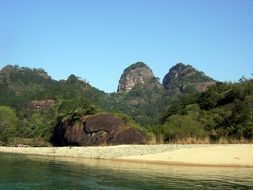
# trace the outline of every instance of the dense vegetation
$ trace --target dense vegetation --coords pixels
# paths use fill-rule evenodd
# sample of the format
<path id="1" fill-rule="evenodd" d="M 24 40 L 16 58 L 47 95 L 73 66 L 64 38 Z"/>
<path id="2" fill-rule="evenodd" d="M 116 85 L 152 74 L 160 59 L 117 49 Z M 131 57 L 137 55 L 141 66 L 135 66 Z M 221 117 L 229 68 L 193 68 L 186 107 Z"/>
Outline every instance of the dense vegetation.
<path id="1" fill-rule="evenodd" d="M 46 146 L 50 145 L 50 137 L 55 126 L 60 122 L 67 119 L 74 122 L 79 120 L 83 115 L 101 113 L 113 113 L 131 122 L 133 126 L 140 126 L 147 132 L 147 136 L 152 137 L 158 142 L 177 142 L 191 140 L 199 140 L 209 142 L 236 141 L 250 141 L 253 137 L 253 119 L 252 115 L 253 99 L 253 80 L 242 80 L 237 83 L 217 83 L 209 88 L 205 92 L 199 93 L 193 90 L 183 94 L 174 91 L 170 91 L 156 85 L 141 85 L 134 87 L 129 93 L 117 93 L 107 94 L 91 86 L 85 81 L 74 75 L 70 75 L 67 80 L 56 81 L 50 78 L 43 69 L 33 69 L 9 65 L 3 68 L 0 72 L 0 145 L 15 145 L 19 143 L 37 146 Z"/>
<path id="2" fill-rule="evenodd" d="M 49 141 L 54 127 L 59 121 L 69 116 L 73 121 L 86 114 L 94 114 L 103 111 L 97 106 L 100 102 L 103 104 L 105 93 L 90 86 L 88 83 L 71 74 L 67 80 L 57 81 L 51 79 L 44 70 L 40 69 L 20 68 L 17 66 L 6 66 L 0 73 L 0 119 L 1 123 L 0 130 L 0 144 L 15 144 L 19 143 L 37 145 L 49 145 Z"/>
<path id="3" fill-rule="evenodd" d="M 154 125 L 149 129 L 166 142 L 177 142 L 181 141 L 196 142 L 215 142 L 213 143 L 221 142 L 247 142 L 253 140 L 253 118 L 252 114 L 253 102 L 253 80 L 245 80 L 238 83 L 224 83 L 218 82 L 214 85 L 208 88 L 205 92 L 193 94 L 187 94 L 171 103 L 165 115 L 160 119 L 160 125 Z"/>

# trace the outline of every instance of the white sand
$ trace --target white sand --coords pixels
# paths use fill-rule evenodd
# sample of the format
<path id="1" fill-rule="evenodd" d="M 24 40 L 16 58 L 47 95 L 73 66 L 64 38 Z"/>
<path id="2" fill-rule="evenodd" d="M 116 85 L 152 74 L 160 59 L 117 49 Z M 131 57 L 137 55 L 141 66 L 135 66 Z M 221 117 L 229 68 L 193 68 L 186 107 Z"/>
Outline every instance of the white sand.
<path id="1" fill-rule="evenodd" d="M 168 145 L 125 145 L 101 147 L 0 147 L 0 152 L 25 154 L 32 155 L 49 156 L 62 157 L 75 158 L 110 159 L 140 162 L 144 162 L 168 164 L 196 165 L 219 166 L 238 166 L 253 167 L 253 144 L 244 144 L 222 145 L 179 145 L 172 144 Z"/>
<path id="2" fill-rule="evenodd" d="M 218 166 L 236 166 L 253 167 L 253 145 L 239 144 L 233 145 L 220 145 L 205 147 L 200 147 L 184 148 L 167 152 L 146 155 L 140 156 L 129 156 L 123 157 L 117 158 L 121 160 L 134 161 L 148 162 L 157 163 L 179 164 L 188 165 L 195 165 Z"/>

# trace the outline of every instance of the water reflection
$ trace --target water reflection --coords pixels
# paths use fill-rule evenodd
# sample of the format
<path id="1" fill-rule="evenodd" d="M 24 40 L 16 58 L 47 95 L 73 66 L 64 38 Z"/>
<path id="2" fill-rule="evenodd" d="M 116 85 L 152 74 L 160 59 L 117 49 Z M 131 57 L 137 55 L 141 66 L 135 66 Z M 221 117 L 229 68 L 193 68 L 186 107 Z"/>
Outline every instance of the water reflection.
<path id="1" fill-rule="evenodd" d="M 87 167 L 91 168 L 95 170 L 107 170 L 111 172 L 116 173 L 116 175 L 121 175 L 126 173 L 131 174 L 131 178 L 135 178 L 135 175 L 140 175 L 146 179 L 151 178 L 155 184 L 154 176 L 158 182 L 165 180 L 169 177 L 171 183 L 178 183 L 179 179 L 186 180 L 190 183 L 195 183 L 197 180 L 199 184 L 195 186 L 202 187 L 206 183 L 211 182 L 216 183 L 220 185 L 220 187 L 225 186 L 229 184 L 233 187 L 237 185 L 240 185 L 253 188 L 253 168 L 227 167 L 211 167 L 189 166 L 177 166 L 161 164 L 139 163 L 109 160 L 97 160 L 74 158 L 53 157 L 51 158 L 47 158 L 47 160 L 53 160 L 58 163 L 63 163 L 67 165 L 83 167 Z M 46 158 L 40 157 L 33 157 L 33 159 L 44 159 Z"/>

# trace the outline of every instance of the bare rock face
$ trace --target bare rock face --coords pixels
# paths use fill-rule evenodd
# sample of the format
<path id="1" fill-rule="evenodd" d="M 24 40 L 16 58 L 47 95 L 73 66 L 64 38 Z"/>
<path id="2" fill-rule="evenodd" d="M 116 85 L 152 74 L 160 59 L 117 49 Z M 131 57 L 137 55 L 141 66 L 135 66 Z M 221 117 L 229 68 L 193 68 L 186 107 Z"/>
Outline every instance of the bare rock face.
<path id="1" fill-rule="evenodd" d="M 101 115 L 85 116 L 80 119 L 79 125 L 75 125 L 71 124 L 67 121 L 64 122 L 60 125 L 55 127 L 53 135 L 51 139 L 53 145 L 60 146 L 66 146 L 70 145 L 81 146 L 93 146 L 106 145 L 129 144 L 145 144 L 145 138 L 143 133 L 137 129 L 133 128 L 129 126 L 121 119 L 115 116 L 107 114 L 99 114 Z"/>
<path id="2" fill-rule="evenodd" d="M 163 80 L 163 85 L 166 89 L 170 90 L 177 89 L 182 92 L 186 92 L 191 90 L 195 90 L 199 92 L 205 91 L 206 90 L 208 86 L 215 84 L 215 81 L 211 78 L 207 76 L 202 72 L 197 70 L 191 66 L 190 65 L 186 65 L 182 63 L 178 63 L 170 69 L 168 73 L 165 76 Z"/>
<path id="3" fill-rule="evenodd" d="M 139 84 L 143 84 L 148 83 L 155 79 L 154 75 L 151 69 L 145 64 L 141 62 L 138 62 L 134 64 L 125 69 L 119 81 L 118 90 L 116 91 L 121 92 L 128 92 L 137 85 Z"/>
<path id="4" fill-rule="evenodd" d="M 55 103 L 55 101 L 50 99 L 47 99 L 43 100 L 34 100 L 30 102 L 29 107 L 33 109 L 46 109 L 54 105 Z"/>

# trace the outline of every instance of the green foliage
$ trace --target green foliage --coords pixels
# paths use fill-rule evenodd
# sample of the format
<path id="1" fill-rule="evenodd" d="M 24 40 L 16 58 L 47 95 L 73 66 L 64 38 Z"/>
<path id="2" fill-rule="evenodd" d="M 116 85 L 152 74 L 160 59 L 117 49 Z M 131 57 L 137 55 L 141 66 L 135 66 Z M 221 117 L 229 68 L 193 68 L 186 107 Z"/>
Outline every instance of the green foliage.
<path id="1" fill-rule="evenodd" d="M 16 135 L 16 131 L 18 120 L 16 116 L 16 114 L 14 110 L 8 107 L 4 106 L 0 106 L 0 141 L 1 141 L 6 143 L 8 141 L 8 137 Z"/>
<path id="2" fill-rule="evenodd" d="M 163 129 L 165 141 L 169 142 L 172 141 L 174 140 L 172 139 L 178 139 L 188 137 L 201 137 L 205 135 L 204 129 L 201 123 L 193 118 L 189 115 L 172 115 L 163 125 Z"/>
<path id="3" fill-rule="evenodd" d="M 150 71 L 150 69 L 145 63 L 141 62 L 137 62 L 137 63 L 131 65 L 124 70 L 124 72 L 129 72 L 127 71 L 133 70 L 140 67 L 144 67 L 149 69 Z"/>
<path id="4" fill-rule="evenodd" d="M 97 113 L 97 108 L 93 105 L 89 104 L 87 101 L 80 99 L 73 99 L 69 100 L 65 100 L 61 102 L 57 105 L 57 110 L 58 114 L 57 117 L 57 121 L 68 120 L 74 122 L 80 119 L 82 116 L 87 115 L 93 115 Z"/>
<path id="5" fill-rule="evenodd" d="M 199 95 L 195 96 L 195 98 L 189 99 L 189 95 L 181 97 L 181 98 L 172 102 L 168 108 L 166 114 L 161 118 L 162 130 L 158 131 L 163 134 L 165 139 L 178 138 L 181 134 L 181 137 L 187 136 L 191 137 L 194 136 L 198 137 L 199 135 L 209 137 L 211 142 L 219 142 L 221 138 L 238 140 L 245 139 L 250 141 L 253 140 L 253 115 L 253 92 L 251 88 L 253 84 L 253 80 L 244 80 L 243 82 L 234 84 L 230 83 L 218 83 Z"/>
<path id="6" fill-rule="evenodd" d="M 56 118 L 57 111 L 55 107 L 54 106 L 44 109 L 35 109 L 27 107 L 22 108 L 24 109 L 18 110 L 19 114 L 20 121 L 19 126 L 17 130 L 18 134 L 16 137 L 25 138 L 40 138 L 46 140 L 44 141 L 48 141 L 50 137 L 52 129 L 54 125 Z"/>
<path id="7" fill-rule="evenodd" d="M 198 100 L 198 104 L 200 105 L 201 109 L 209 110 L 215 108 L 220 100 L 221 98 L 221 94 L 220 94 L 212 88 L 209 88 L 209 89 L 201 94 Z"/>
<path id="8" fill-rule="evenodd" d="M 166 121 L 170 116 L 175 115 L 184 115 L 188 113 L 189 109 L 193 109 L 195 108 L 191 108 L 191 104 L 193 104 L 197 101 L 198 95 L 199 94 L 194 93 L 185 95 L 182 96 L 170 103 L 169 107 L 166 113 L 161 117 L 160 122 L 162 123 L 166 122 Z M 196 103 L 195 109 L 199 109 L 198 103 L 197 105 Z"/>
<path id="9" fill-rule="evenodd" d="M 139 129 L 141 129 L 140 125 L 134 120 L 132 118 L 125 114 L 121 113 L 114 112 L 113 115 L 115 115 L 122 119 L 125 123 L 126 124 L 132 127 Z"/>

